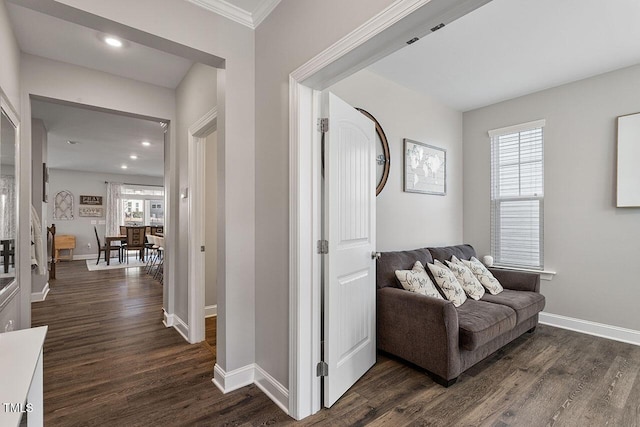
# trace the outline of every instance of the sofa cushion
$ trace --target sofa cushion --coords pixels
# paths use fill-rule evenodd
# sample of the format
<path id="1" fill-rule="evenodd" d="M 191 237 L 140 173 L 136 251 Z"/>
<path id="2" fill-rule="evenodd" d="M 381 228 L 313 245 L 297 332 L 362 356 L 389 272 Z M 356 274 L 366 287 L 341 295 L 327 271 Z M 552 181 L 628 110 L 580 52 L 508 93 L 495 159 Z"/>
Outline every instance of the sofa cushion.
<path id="1" fill-rule="evenodd" d="M 505 305 L 468 299 L 465 303 L 456 309 L 458 314 L 459 330 L 459 344 L 462 349 L 472 351 L 502 334 L 511 330 L 516 324 L 516 314 L 514 310 Z"/>
<path id="2" fill-rule="evenodd" d="M 503 291 L 503 287 L 499 282 L 485 266 L 478 260 L 474 256 L 469 260 L 462 260 L 461 262 L 470 269 L 480 282 L 492 295 L 496 295 Z"/>
<path id="3" fill-rule="evenodd" d="M 467 298 L 464 290 L 457 280 L 452 271 L 448 269 L 445 265 L 436 260 L 434 264 L 428 264 L 428 267 L 432 274 L 437 285 L 445 296 L 445 298 L 453 303 L 455 307 L 459 307 L 465 302 Z"/>
<path id="4" fill-rule="evenodd" d="M 453 273 L 467 295 L 475 300 L 480 300 L 485 293 L 485 289 L 472 272 L 459 260 L 457 262 L 445 261 L 446 264 Z M 452 257 L 454 261 L 458 258 Z"/>
<path id="5" fill-rule="evenodd" d="M 436 288 L 420 261 L 416 261 L 412 270 L 396 270 L 395 273 L 397 278 L 404 289 L 413 292 L 438 299 L 444 299 Z"/>
<path id="6" fill-rule="evenodd" d="M 544 296 L 536 292 L 522 291 L 517 291 L 505 289 L 500 293 L 494 296 L 486 292 L 481 301 L 484 301 L 496 304 L 500 304 L 511 308 L 516 312 L 517 318 L 517 324 L 519 324 L 542 311 L 545 305 L 545 300 Z"/>
<path id="7" fill-rule="evenodd" d="M 407 251 L 389 252 L 382 252 L 380 257 L 377 261 L 376 278 L 376 282 L 377 288 L 392 287 L 403 289 L 395 274 L 395 270 L 411 270 L 416 261 L 420 261 L 423 266 L 433 262 L 430 252 L 425 248 Z"/>
<path id="8" fill-rule="evenodd" d="M 442 262 L 447 260 L 451 260 L 451 256 L 455 256 L 461 260 L 468 260 L 472 257 L 476 257 L 476 252 L 472 246 L 467 244 L 462 245 L 450 246 L 445 247 L 429 248 L 428 249 L 430 253 L 434 260 L 436 259 Z"/>

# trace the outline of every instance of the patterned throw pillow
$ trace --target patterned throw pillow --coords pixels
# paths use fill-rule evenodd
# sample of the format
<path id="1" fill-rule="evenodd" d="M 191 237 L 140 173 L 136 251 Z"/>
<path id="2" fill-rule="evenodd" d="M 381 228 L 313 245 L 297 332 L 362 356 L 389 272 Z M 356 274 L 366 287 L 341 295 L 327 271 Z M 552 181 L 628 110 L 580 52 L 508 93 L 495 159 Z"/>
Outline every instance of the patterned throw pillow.
<path id="1" fill-rule="evenodd" d="M 396 270 L 395 272 L 396 276 L 402 285 L 404 289 L 413 292 L 439 299 L 444 299 L 442 297 L 429 277 L 424 267 L 420 261 L 416 261 L 412 270 Z"/>
<path id="2" fill-rule="evenodd" d="M 435 264 L 428 264 L 428 267 L 432 273 L 437 284 L 443 292 L 446 298 L 453 303 L 455 307 L 458 307 L 466 301 L 467 297 L 463 289 L 452 272 L 443 264 L 436 259 Z"/>
<path id="3" fill-rule="evenodd" d="M 485 293 L 485 289 L 472 272 L 471 270 L 461 263 L 457 263 L 450 261 L 445 261 L 450 270 L 451 270 L 467 295 L 474 300 L 480 300 Z"/>
<path id="4" fill-rule="evenodd" d="M 462 260 L 461 262 L 470 269 L 483 286 L 493 295 L 498 294 L 503 291 L 503 287 L 487 268 L 477 259 L 473 256 L 470 261 Z"/>

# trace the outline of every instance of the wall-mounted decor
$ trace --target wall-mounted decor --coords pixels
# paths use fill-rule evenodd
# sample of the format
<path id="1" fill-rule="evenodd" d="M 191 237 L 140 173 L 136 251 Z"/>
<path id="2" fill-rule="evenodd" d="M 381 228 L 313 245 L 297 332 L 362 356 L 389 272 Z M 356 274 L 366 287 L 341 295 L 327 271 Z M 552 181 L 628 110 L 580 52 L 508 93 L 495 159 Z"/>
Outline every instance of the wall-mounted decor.
<path id="1" fill-rule="evenodd" d="M 54 200 L 54 219 L 59 220 L 70 220 L 74 219 L 73 213 L 74 211 L 74 203 L 73 194 L 66 190 L 62 190 L 55 195 Z"/>
<path id="2" fill-rule="evenodd" d="M 441 195 L 446 195 L 446 150 L 441 148 L 404 138 L 404 191 L 428 194 Z"/>
<path id="3" fill-rule="evenodd" d="M 42 201 L 46 203 L 48 203 L 48 194 L 49 176 L 49 172 L 46 163 L 43 163 L 43 184 L 42 188 L 43 194 Z"/>
<path id="4" fill-rule="evenodd" d="M 375 125 L 376 131 L 376 180 L 377 184 L 376 191 L 376 195 L 380 194 L 386 183 L 389 175 L 390 167 L 390 152 L 386 135 L 380 124 L 375 117 L 365 110 L 356 107 L 356 109 L 373 121 Z"/>
<path id="5" fill-rule="evenodd" d="M 104 217 L 104 209 L 103 207 L 81 206 L 79 208 L 79 216 L 82 217 Z"/>
<path id="6" fill-rule="evenodd" d="M 640 182 L 640 168 L 638 168 L 638 162 L 640 159 L 640 144 L 638 144 L 640 137 L 640 113 L 636 113 L 623 116 L 617 117 L 617 188 L 616 207 L 636 207 L 640 206 L 640 188 L 637 183 Z"/>
<path id="7" fill-rule="evenodd" d="M 80 195 L 80 205 L 92 205 L 101 206 L 102 204 L 103 197 L 102 196 Z"/>

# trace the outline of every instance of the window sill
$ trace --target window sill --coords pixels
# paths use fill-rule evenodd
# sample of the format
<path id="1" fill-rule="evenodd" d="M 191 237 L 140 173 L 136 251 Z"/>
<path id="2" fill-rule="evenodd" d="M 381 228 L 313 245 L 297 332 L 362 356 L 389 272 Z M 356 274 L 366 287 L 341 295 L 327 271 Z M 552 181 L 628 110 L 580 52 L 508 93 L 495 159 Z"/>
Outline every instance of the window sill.
<path id="1" fill-rule="evenodd" d="M 506 270 L 517 271 L 540 274 L 541 280 L 551 281 L 556 274 L 556 272 L 554 271 L 538 270 L 522 268 L 508 267 L 506 266 L 494 265 L 490 268 L 494 268 Z"/>

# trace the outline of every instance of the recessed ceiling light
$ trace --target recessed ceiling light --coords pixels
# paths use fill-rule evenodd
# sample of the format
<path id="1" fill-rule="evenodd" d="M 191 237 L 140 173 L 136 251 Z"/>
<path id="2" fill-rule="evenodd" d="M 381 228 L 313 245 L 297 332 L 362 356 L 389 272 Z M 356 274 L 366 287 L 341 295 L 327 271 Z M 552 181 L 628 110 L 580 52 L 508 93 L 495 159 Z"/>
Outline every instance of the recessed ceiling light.
<path id="1" fill-rule="evenodd" d="M 120 40 L 112 36 L 105 36 L 103 40 L 107 44 L 112 47 L 119 48 L 123 46 L 123 42 Z"/>
<path id="2" fill-rule="evenodd" d="M 136 155 L 130 155 L 130 159 L 134 160 L 138 159 L 138 156 Z"/>
<path id="3" fill-rule="evenodd" d="M 77 143 L 79 142 L 75 141 L 68 140 L 67 143 L 71 145 L 74 145 L 79 144 Z"/>
<path id="4" fill-rule="evenodd" d="M 123 169 L 127 169 L 128 167 L 128 166 L 123 164 L 121 167 Z"/>
<path id="5" fill-rule="evenodd" d="M 141 144 L 144 146 L 150 146 L 151 144 L 151 143 L 147 141 L 143 141 Z"/>

